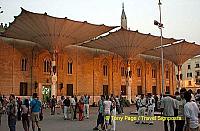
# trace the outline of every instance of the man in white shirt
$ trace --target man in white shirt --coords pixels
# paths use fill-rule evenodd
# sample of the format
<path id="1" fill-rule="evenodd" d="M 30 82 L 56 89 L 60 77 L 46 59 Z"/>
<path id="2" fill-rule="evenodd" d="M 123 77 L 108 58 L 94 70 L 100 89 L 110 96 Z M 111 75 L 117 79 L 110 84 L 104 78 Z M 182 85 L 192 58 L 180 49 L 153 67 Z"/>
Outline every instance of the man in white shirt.
<path id="1" fill-rule="evenodd" d="M 141 94 L 141 98 L 139 98 L 137 103 L 139 108 L 138 111 L 138 121 L 134 124 L 145 124 L 145 121 L 141 118 L 139 117 L 144 116 L 145 116 L 146 104 L 146 98 L 144 98 L 144 94 Z"/>
<path id="2" fill-rule="evenodd" d="M 184 98 L 184 94 L 186 91 L 186 89 L 185 88 L 181 88 L 180 93 L 180 97 L 179 95 L 175 97 L 177 98 L 176 99 L 178 103 L 178 110 L 177 115 L 174 115 L 182 118 L 180 119 L 182 120 L 175 120 L 176 126 L 175 131 L 183 131 L 185 123 L 184 110 L 184 105 L 186 104 L 186 100 Z"/>
<path id="3" fill-rule="evenodd" d="M 147 106 L 148 111 L 147 115 L 150 117 L 153 117 L 154 115 L 155 101 L 154 97 L 150 94 L 152 93 L 148 93 Z M 150 119 L 149 125 L 153 125 L 153 121 L 151 120 Z"/>
<path id="4" fill-rule="evenodd" d="M 89 119 L 89 103 L 90 95 L 89 97 L 86 93 L 84 96 L 84 101 L 83 99 L 84 103 L 84 117 L 88 119 Z"/>
<path id="5" fill-rule="evenodd" d="M 195 99 L 198 106 L 200 109 L 200 89 L 197 89 L 197 94 L 195 95 Z"/>
<path id="6" fill-rule="evenodd" d="M 184 108 L 184 112 L 186 119 L 186 128 L 190 128 L 190 131 L 199 131 L 199 129 L 198 122 L 199 124 L 198 118 L 199 110 L 197 104 L 193 101 L 191 100 L 191 96 L 190 92 L 186 91 L 188 92 L 185 92 L 184 97 L 187 103 L 185 104 Z"/>
<path id="7" fill-rule="evenodd" d="M 111 113 L 111 107 L 112 103 L 109 99 L 109 96 L 106 96 L 106 100 L 103 102 L 104 112 L 104 117 L 105 121 L 104 119 L 105 125 L 105 130 L 107 130 L 108 129 L 109 121 Z"/>
<path id="8" fill-rule="evenodd" d="M 76 103 L 73 95 L 70 99 L 70 103 L 71 111 L 71 120 L 74 120 L 74 116 Z"/>
<path id="9" fill-rule="evenodd" d="M 174 99 L 171 97 L 169 92 L 166 92 L 166 96 L 165 97 L 161 99 L 161 111 L 163 111 L 163 116 L 166 117 L 174 117 L 174 109 L 178 108 L 177 107 L 175 103 L 175 99 Z M 170 127 L 170 131 L 174 131 L 174 122 L 173 120 L 169 120 Z M 165 120 L 164 123 L 164 127 L 165 131 L 168 131 L 168 120 Z"/>

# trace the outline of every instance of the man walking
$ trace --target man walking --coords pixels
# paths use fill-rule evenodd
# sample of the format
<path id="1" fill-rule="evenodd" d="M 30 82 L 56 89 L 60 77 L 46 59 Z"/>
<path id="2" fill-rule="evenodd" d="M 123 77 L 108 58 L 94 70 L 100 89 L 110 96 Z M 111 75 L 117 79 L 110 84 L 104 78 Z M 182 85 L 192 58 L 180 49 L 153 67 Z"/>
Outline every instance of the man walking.
<path id="1" fill-rule="evenodd" d="M 53 94 L 51 101 L 51 115 L 54 115 L 55 113 L 55 108 L 57 101 L 54 95 Z"/>
<path id="2" fill-rule="evenodd" d="M 70 100 L 68 96 L 63 102 L 64 108 L 64 120 L 69 119 L 70 107 Z"/>
<path id="3" fill-rule="evenodd" d="M 154 97 L 150 94 L 152 93 L 148 93 L 148 97 L 147 104 L 148 114 L 147 112 L 148 117 L 153 117 L 154 115 L 155 101 Z M 153 120 L 150 120 L 149 125 L 153 125 Z"/>
<path id="4" fill-rule="evenodd" d="M 170 96 L 169 92 L 166 92 L 166 97 L 164 97 L 161 101 L 161 111 L 163 111 L 163 116 L 166 117 L 174 117 L 174 109 L 176 109 L 175 99 L 174 99 Z M 168 131 L 168 121 L 170 125 L 170 131 L 174 131 L 174 121 L 172 120 L 165 120 L 164 123 L 164 127 L 165 131 Z"/>
<path id="5" fill-rule="evenodd" d="M 175 121 L 176 125 L 175 131 L 183 131 L 184 126 L 185 122 L 184 113 L 184 105 L 186 104 L 186 100 L 184 98 L 184 94 L 186 91 L 186 89 L 185 88 L 181 88 L 180 93 L 180 97 L 178 96 L 176 96 L 176 98 L 178 102 L 178 117 L 181 117 L 181 120 L 177 120 Z"/>
<path id="6" fill-rule="evenodd" d="M 121 114 L 120 104 L 119 97 L 117 95 L 115 99 L 116 101 L 116 110 L 118 114 Z"/>
<path id="7" fill-rule="evenodd" d="M 89 118 L 89 102 L 90 96 L 88 96 L 87 93 L 84 97 L 84 118 L 85 116 L 88 120 Z"/>
<path id="8" fill-rule="evenodd" d="M 111 107 L 112 103 L 109 99 L 109 96 L 106 96 L 106 101 L 105 99 L 103 103 L 104 111 L 104 123 L 105 125 L 104 126 L 105 130 L 108 130 L 109 123 L 111 112 Z"/>
<path id="9" fill-rule="evenodd" d="M 145 124 L 145 121 L 141 120 L 140 119 L 141 116 L 145 116 L 146 104 L 146 98 L 144 98 L 144 94 L 141 94 L 141 98 L 138 99 L 138 108 L 139 106 L 138 113 L 138 121 L 134 124 Z"/>
<path id="10" fill-rule="evenodd" d="M 76 102 L 74 113 L 74 119 L 77 119 L 76 115 L 77 113 L 78 101 L 76 96 L 74 96 L 75 104 Z"/>
<path id="11" fill-rule="evenodd" d="M 38 98 L 37 95 L 37 93 L 33 93 L 33 99 L 30 104 L 32 115 L 31 113 L 32 121 L 32 130 L 35 131 L 35 123 L 38 129 L 38 131 L 41 131 L 41 129 L 39 125 L 39 116 L 41 109 L 41 103 Z"/>
<path id="12" fill-rule="evenodd" d="M 198 117 L 199 109 L 197 105 L 194 101 L 191 100 L 192 97 L 190 92 L 186 91 L 188 92 L 185 92 L 184 97 L 187 103 L 184 106 L 184 112 L 186 119 L 186 128 L 190 130 L 191 131 L 199 131 L 199 124 L 198 126 L 199 122 Z"/>
<path id="13" fill-rule="evenodd" d="M 104 118 L 103 112 L 104 108 L 103 103 L 104 103 L 104 99 L 105 99 L 104 95 L 101 95 L 101 98 L 98 103 L 99 110 L 98 108 L 98 110 L 99 114 L 98 112 L 97 124 L 95 128 L 92 129 L 95 130 L 99 130 L 99 127 L 98 129 L 99 125 L 101 125 L 101 129 L 103 130 Z"/>
<path id="14" fill-rule="evenodd" d="M 17 112 L 17 103 L 16 103 L 14 94 L 11 94 L 9 98 L 10 101 L 7 106 L 8 121 L 8 125 L 10 129 L 10 131 L 16 131 L 15 126 L 16 126 Z"/>
<path id="15" fill-rule="evenodd" d="M 74 120 L 74 116 L 76 103 L 73 95 L 70 100 L 71 112 L 71 120 Z"/>

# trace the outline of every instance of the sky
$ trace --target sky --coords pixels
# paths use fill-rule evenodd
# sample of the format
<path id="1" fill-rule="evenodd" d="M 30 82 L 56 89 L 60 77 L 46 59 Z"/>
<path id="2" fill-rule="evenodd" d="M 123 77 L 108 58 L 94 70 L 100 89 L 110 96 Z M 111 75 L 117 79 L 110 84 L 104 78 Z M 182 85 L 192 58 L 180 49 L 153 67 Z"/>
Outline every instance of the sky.
<path id="1" fill-rule="evenodd" d="M 158 0 L 0 0 L 0 11 L 3 10 L 3 12 L 0 16 L 0 23 L 8 23 L 14 21 L 14 16 L 18 16 L 21 11 L 20 6 L 26 10 L 37 13 L 43 13 L 45 12 L 49 15 L 62 18 L 67 17 L 67 18 L 79 21 L 87 21 L 94 24 L 104 24 L 110 26 L 120 26 L 120 20 L 122 9 L 122 2 L 124 2 L 125 8 L 125 12 L 127 17 L 128 23 L 128 27 L 132 30 L 137 30 L 143 33 L 150 33 L 154 35 L 160 35 L 160 31 L 153 23 L 154 20 L 159 20 L 159 15 Z M 195 42 L 200 45 L 200 0 L 161 0 L 162 4 L 162 19 L 164 26 L 163 33 L 164 37 L 180 39 L 184 39 L 190 42 Z"/>

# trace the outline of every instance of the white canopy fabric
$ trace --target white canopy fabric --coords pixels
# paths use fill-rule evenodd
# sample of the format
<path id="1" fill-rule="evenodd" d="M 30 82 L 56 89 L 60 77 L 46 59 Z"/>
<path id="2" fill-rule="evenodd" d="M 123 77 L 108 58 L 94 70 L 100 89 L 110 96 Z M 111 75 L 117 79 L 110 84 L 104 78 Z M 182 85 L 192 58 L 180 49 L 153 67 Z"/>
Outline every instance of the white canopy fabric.
<path id="1" fill-rule="evenodd" d="M 46 13 L 44 14 L 39 14 L 30 12 L 23 9 L 19 16 L 15 17 L 14 21 L 4 33 L 3 36 L 8 37 L 24 40 L 31 41 L 39 44 L 44 48 L 50 51 L 57 50 L 59 50 L 69 45 L 71 45 L 83 42 L 94 38 L 115 28 L 114 26 L 112 27 L 107 26 L 103 25 L 96 25 L 85 22 L 82 22 L 71 20 L 67 18 L 58 18 L 50 16 L 49 17 Z"/>
<path id="2" fill-rule="evenodd" d="M 135 57 L 136 55 L 140 54 L 145 51 L 160 46 L 160 37 L 151 35 L 152 34 L 144 34 L 137 32 L 139 31 L 134 31 L 126 30 L 121 28 L 121 29 L 106 36 L 98 38 L 98 39 L 87 42 L 81 45 L 81 46 L 85 46 L 91 48 L 95 48 L 105 50 L 116 53 L 125 59 L 131 59 Z M 172 39 L 163 38 L 163 45 L 175 42 L 177 40 L 170 38 Z"/>
<path id="3" fill-rule="evenodd" d="M 182 42 L 174 44 L 168 45 L 170 46 L 163 47 L 163 50 L 164 58 L 173 62 L 175 65 L 180 66 L 186 61 L 189 59 L 194 57 L 195 56 L 200 55 L 200 45 L 194 44 L 196 43 L 191 43 L 184 41 L 182 41 Z M 161 55 L 160 48 L 156 48 L 158 49 L 154 49 L 144 52 L 143 54 L 155 56 L 160 57 L 160 56 Z"/>

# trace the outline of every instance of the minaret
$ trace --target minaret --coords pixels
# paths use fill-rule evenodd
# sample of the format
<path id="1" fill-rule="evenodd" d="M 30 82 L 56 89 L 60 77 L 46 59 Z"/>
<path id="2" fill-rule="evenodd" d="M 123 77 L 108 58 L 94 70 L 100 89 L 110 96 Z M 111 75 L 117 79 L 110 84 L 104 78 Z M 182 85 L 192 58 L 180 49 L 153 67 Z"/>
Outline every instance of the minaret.
<path id="1" fill-rule="evenodd" d="M 124 3 L 122 3 L 122 8 L 121 21 L 121 28 L 126 29 L 127 29 L 127 19 L 124 9 Z"/>

